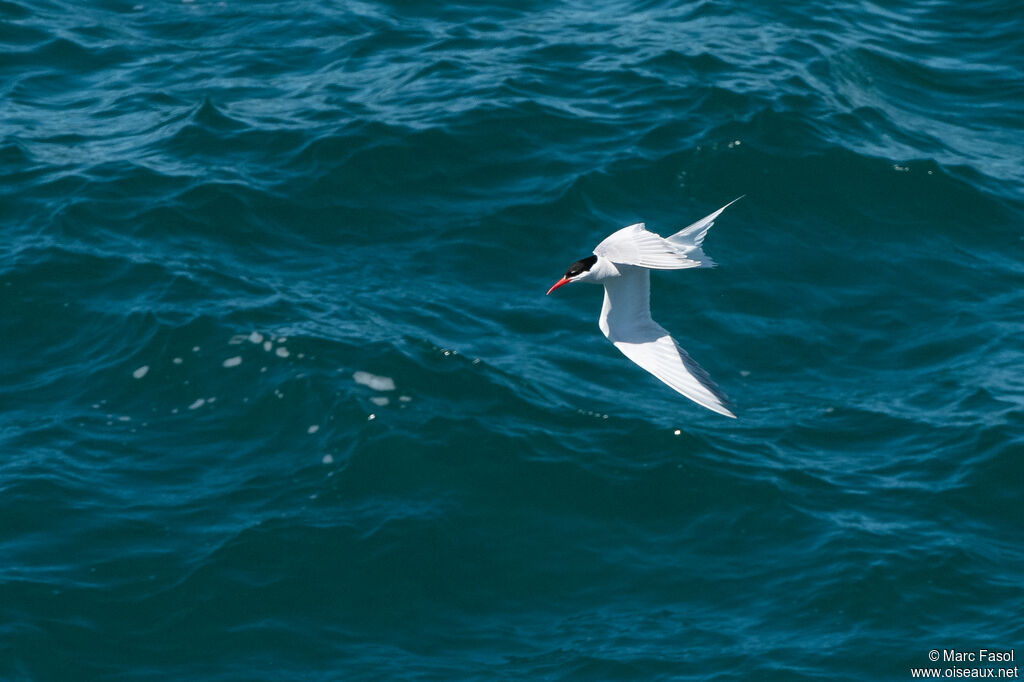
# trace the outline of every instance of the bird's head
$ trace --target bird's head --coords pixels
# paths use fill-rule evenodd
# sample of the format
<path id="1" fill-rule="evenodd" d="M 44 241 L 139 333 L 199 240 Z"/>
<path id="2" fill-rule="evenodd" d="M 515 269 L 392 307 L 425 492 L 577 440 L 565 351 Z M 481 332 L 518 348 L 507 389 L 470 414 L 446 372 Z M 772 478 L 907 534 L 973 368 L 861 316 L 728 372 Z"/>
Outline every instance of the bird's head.
<path id="1" fill-rule="evenodd" d="M 578 281 L 585 281 L 592 278 L 592 273 L 591 269 L 598 260 L 597 255 L 593 255 L 575 262 L 569 267 L 564 276 L 549 289 L 548 294 L 568 283 Z"/>

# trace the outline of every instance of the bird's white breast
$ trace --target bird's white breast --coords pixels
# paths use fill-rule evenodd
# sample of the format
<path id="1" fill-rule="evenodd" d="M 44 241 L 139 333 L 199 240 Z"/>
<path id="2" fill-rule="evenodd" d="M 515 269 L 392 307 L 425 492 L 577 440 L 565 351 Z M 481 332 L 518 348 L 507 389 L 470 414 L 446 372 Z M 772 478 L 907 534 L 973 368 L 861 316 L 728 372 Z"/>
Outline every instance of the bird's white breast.
<path id="1" fill-rule="evenodd" d="M 599 255 L 595 263 L 588 272 L 586 278 L 579 278 L 583 281 L 589 281 L 595 283 L 602 283 L 610 279 L 622 277 L 621 266 Z"/>

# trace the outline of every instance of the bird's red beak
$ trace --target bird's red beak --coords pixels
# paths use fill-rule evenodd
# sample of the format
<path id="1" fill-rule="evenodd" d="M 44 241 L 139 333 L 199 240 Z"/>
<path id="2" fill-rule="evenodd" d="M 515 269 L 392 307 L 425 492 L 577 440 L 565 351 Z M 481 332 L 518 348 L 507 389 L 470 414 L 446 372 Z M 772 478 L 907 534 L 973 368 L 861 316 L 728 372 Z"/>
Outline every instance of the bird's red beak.
<path id="1" fill-rule="evenodd" d="M 569 283 L 571 280 L 563 276 L 559 281 L 554 284 L 549 290 L 546 295 L 548 295 L 557 289 Z"/>

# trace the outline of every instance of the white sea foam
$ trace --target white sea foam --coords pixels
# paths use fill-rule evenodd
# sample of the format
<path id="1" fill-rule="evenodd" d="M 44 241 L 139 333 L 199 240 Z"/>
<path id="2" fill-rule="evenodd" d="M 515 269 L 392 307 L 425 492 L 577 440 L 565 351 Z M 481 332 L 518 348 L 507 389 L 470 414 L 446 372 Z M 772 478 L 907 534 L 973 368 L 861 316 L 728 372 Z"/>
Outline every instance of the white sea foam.
<path id="1" fill-rule="evenodd" d="M 370 401 L 376 405 L 382 407 L 389 405 L 389 398 L 382 396 L 375 396 L 370 398 Z"/>
<path id="2" fill-rule="evenodd" d="M 242 363 L 242 356 L 234 356 L 223 361 L 223 367 L 227 368 L 236 367 Z"/>
<path id="3" fill-rule="evenodd" d="M 262 334 L 256 331 L 252 331 L 247 337 L 249 341 L 255 344 L 263 343 L 264 338 Z"/>
<path id="4" fill-rule="evenodd" d="M 197 409 L 201 407 L 206 403 L 206 399 L 199 398 L 192 403 L 188 407 L 189 410 L 193 410 Z"/>
<path id="5" fill-rule="evenodd" d="M 287 358 L 290 354 L 287 348 L 282 346 L 275 349 L 275 353 L 278 357 Z"/>
<path id="6" fill-rule="evenodd" d="M 144 365 L 133 371 L 133 377 L 137 379 L 142 379 L 147 374 L 150 369 L 148 365 Z"/>
<path id="7" fill-rule="evenodd" d="M 392 391 L 396 388 L 394 380 L 389 377 L 376 375 L 363 371 L 358 371 L 353 374 L 353 378 L 356 383 L 367 386 L 378 391 Z"/>
<path id="8" fill-rule="evenodd" d="M 321 426 L 317 425 L 312 425 L 308 427 L 307 432 L 309 434 L 314 434 L 318 432 Z"/>

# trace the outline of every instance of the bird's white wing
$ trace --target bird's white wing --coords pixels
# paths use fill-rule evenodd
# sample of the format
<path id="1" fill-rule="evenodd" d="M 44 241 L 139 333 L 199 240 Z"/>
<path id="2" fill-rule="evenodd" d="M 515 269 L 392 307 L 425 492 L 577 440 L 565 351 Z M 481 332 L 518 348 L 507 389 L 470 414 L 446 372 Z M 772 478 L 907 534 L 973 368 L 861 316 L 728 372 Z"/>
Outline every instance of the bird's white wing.
<path id="1" fill-rule="evenodd" d="M 701 247 L 704 238 L 718 216 L 739 198 L 702 219 L 666 238 L 648 231 L 642 222 L 620 229 L 601 242 L 594 250 L 594 254 L 618 264 L 632 265 L 652 269 L 683 269 L 697 267 L 712 267 L 715 263 L 705 255 Z"/>
<path id="2" fill-rule="evenodd" d="M 618 230 L 607 237 L 594 249 L 593 253 L 615 263 L 654 269 L 681 269 L 699 267 L 702 263 L 688 257 L 684 249 L 647 230 L 642 222 Z"/>
<path id="3" fill-rule="evenodd" d="M 649 303 L 649 270 L 641 267 L 620 266 L 621 277 L 605 280 L 605 295 L 599 325 L 606 337 L 629 359 L 684 396 L 717 413 L 734 418 L 734 414 L 728 409 L 728 399 L 714 383 L 706 371 L 695 362 L 675 341 L 668 332 L 651 319 Z"/>

